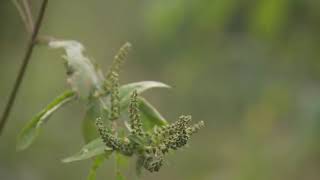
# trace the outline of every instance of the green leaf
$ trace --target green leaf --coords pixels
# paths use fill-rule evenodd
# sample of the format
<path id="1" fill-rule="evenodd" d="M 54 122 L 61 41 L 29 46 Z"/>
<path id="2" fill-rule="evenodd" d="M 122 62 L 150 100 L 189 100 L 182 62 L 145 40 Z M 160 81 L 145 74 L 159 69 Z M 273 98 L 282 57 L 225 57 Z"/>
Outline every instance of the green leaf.
<path id="1" fill-rule="evenodd" d="M 127 109 L 129 104 L 131 94 L 132 94 L 135 89 L 139 93 L 141 93 L 149 89 L 158 87 L 159 88 L 169 88 L 171 87 L 163 83 L 154 81 L 143 81 L 141 82 L 137 82 L 124 85 L 120 87 L 120 92 L 121 106 L 122 112 L 128 113 Z M 142 122 L 144 126 L 146 129 L 150 129 L 154 127 L 156 125 L 161 126 L 167 124 L 167 122 L 163 116 L 151 105 L 148 101 L 141 97 L 139 97 L 139 106 Z"/>
<path id="2" fill-rule="evenodd" d="M 116 174 L 116 180 L 125 180 L 125 178 L 123 174 L 119 171 L 117 171 Z"/>
<path id="3" fill-rule="evenodd" d="M 120 87 L 119 91 L 119 95 L 121 100 L 121 104 L 128 104 L 131 95 L 134 90 L 137 90 L 138 95 L 139 94 L 149 89 L 154 88 L 170 88 L 170 86 L 160 82 L 152 81 L 140 81 L 142 82 L 137 82 L 124 85 Z"/>
<path id="4" fill-rule="evenodd" d="M 165 88 L 169 88 L 169 86 L 159 82 L 147 81 L 142 82 L 133 83 L 125 85 L 120 88 L 120 95 L 122 103 L 121 111 L 127 113 L 127 109 L 129 102 L 131 94 L 135 89 L 140 93 L 151 88 L 160 87 Z M 140 103 L 139 107 L 141 112 L 141 118 L 148 129 L 153 127 L 155 125 L 159 125 L 159 126 L 167 124 L 166 120 L 163 117 L 153 106 L 144 99 L 140 97 L 139 99 Z M 65 162 L 69 162 L 87 159 L 100 154 L 104 152 L 105 145 L 99 138 L 92 141 L 84 147 L 83 147 L 81 151 L 74 155 L 68 158 L 63 160 Z M 84 134 L 86 138 L 92 139 L 96 135 L 94 121 L 95 117 L 103 115 L 101 111 L 98 104 L 93 104 L 88 110 L 83 126 Z"/>
<path id="5" fill-rule="evenodd" d="M 125 176 L 120 172 L 123 171 L 126 167 L 127 169 L 128 163 L 128 157 L 125 156 L 119 153 L 115 153 L 115 160 L 116 176 L 116 180 L 125 180 Z"/>
<path id="6" fill-rule="evenodd" d="M 163 126 L 168 124 L 168 123 L 164 117 L 158 112 L 156 108 L 151 105 L 147 100 L 141 97 L 140 96 L 138 100 L 139 102 L 139 106 L 141 122 L 142 122 L 144 130 L 149 131 L 151 131 L 154 127 L 155 126 Z M 130 127 L 128 123 L 129 122 L 126 122 L 126 126 L 130 131 Z M 128 117 L 129 115 L 129 111 L 125 112 Z"/>
<path id="7" fill-rule="evenodd" d="M 141 118 L 141 120 L 145 129 L 148 130 L 152 129 L 155 125 L 160 126 L 167 125 L 168 123 L 162 115 L 157 111 L 155 107 L 154 107 L 145 99 L 141 97 L 139 97 L 139 107 Z"/>
<path id="8" fill-rule="evenodd" d="M 18 137 L 17 144 L 17 150 L 23 150 L 30 146 L 38 135 L 41 128 L 46 122 L 51 115 L 57 110 L 65 104 L 69 102 L 74 99 L 75 99 L 76 95 L 75 92 L 71 91 L 66 91 L 66 92 L 59 96 L 52 102 L 40 112 L 30 121 L 25 125 Z"/>
<path id="9" fill-rule="evenodd" d="M 101 138 L 97 138 L 84 146 L 79 152 L 73 155 L 62 160 L 62 162 L 67 163 L 88 159 L 105 153 L 107 150 L 107 152 L 111 152 L 113 150 L 110 148 L 106 147 Z"/>
<path id="10" fill-rule="evenodd" d="M 82 130 L 84 139 L 86 143 L 87 143 L 99 137 L 99 135 L 96 128 L 95 121 L 98 117 L 108 117 L 108 113 L 107 109 L 105 109 L 99 100 L 92 100 L 87 104 L 87 108 L 85 116 L 82 122 Z"/>
<path id="11" fill-rule="evenodd" d="M 102 155 L 98 156 L 94 159 L 94 160 L 90 170 L 89 174 L 87 178 L 87 180 L 96 180 L 96 172 L 97 170 L 102 164 L 107 157 L 106 157 Z"/>
<path id="12" fill-rule="evenodd" d="M 100 155 L 95 158 L 91 167 L 89 174 L 87 178 L 87 180 L 96 180 L 96 172 L 97 170 L 102 164 L 105 160 L 109 159 L 109 158 L 112 153 L 112 151 L 105 151 L 107 152 L 104 155 Z"/>
<path id="13" fill-rule="evenodd" d="M 88 110 L 86 113 L 84 118 L 82 122 L 82 130 L 84 141 L 87 143 L 96 138 L 100 136 L 98 135 L 94 121 L 95 119 L 93 115 L 91 110 Z"/>

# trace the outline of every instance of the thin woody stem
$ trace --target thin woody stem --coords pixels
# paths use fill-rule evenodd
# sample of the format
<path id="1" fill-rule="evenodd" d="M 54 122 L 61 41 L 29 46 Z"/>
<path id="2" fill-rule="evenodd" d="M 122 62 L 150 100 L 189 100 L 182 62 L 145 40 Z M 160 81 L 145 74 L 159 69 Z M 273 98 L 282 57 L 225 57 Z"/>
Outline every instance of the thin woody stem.
<path id="1" fill-rule="evenodd" d="M 43 0 L 41 6 L 39 14 L 36 21 L 35 27 L 32 32 L 32 34 L 29 41 L 25 55 L 17 77 L 12 91 L 0 122 L 0 135 L 2 133 L 8 118 L 13 105 L 18 91 L 20 87 L 22 81 L 29 62 L 35 45 L 36 45 L 37 38 L 42 22 L 47 6 L 49 0 Z"/>

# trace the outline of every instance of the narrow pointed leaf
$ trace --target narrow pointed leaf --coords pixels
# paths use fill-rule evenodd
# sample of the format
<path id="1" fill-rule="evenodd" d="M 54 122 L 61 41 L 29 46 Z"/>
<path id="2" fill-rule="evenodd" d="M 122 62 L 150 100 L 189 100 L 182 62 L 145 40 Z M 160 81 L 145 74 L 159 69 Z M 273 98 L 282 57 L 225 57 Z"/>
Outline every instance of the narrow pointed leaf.
<path id="1" fill-rule="evenodd" d="M 144 126 L 147 130 L 152 129 L 155 125 L 160 126 L 162 126 L 168 124 L 164 117 L 158 112 L 156 108 L 152 105 L 145 99 L 141 97 L 139 97 L 139 108 L 141 116 L 141 120 L 142 120 Z"/>
<path id="2" fill-rule="evenodd" d="M 143 126 L 144 130 L 151 131 L 154 127 L 155 126 L 163 126 L 168 124 L 168 123 L 164 117 L 158 112 L 156 108 L 152 105 L 145 99 L 141 97 L 140 96 L 138 100 L 139 102 L 139 112 L 140 116 Z M 131 128 L 127 121 L 126 123 L 125 121 L 126 128 L 130 131 L 131 131 Z M 126 116 L 129 116 L 128 112 L 124 112 L 128 115 Z"/>
<path id="3" fill-rule="evenodd" d="M 101 138 L 98 138 L 83 146 L 80 151 L 73 155 L 62 160 L 62 162 L 67 163 L 88 159 L 96 156 L 104 154 L 107 150 L 107 152 L 112 150 L 113 149 L 106 147 Z"/>
<path id="4" fill-rule="evenodd" d="M 58 97 L 34 117 L 32 120 L 28 122 L 22 130 L 18 137 L 17 144 L 17 150 L 23 150 L 30 146 L 38 135 L 41 128 L 47 121 L 51 115 L 65 104 L 73 100 L 76 96 L 75 92 L 71 91 L 67 91 Z"/>
<path id="5" fill-rule="evenodd" d="M 89 174 L 87 178 L 87 180 L 96 180 L 96 172 L 99 167 L 100 165 L 101 167 L 101 165 L 105 159 L 105 157 L 101 155 L 102 156 L 97 156 L 94 160 L 90 170 Z"/>
<path id="6" fill-rule="evenodd" d="M 108 117 L 108 113 L 107 109 L 103 108 L 101 104 L 100 105 L 99 100 L 92 100 L 87 104 L 87 108 L 85 116 L 82 122 L 82 131 L 85 142 L 86 143 L 88 143 L 93 140 L 100 136 L 99 135 L 96 128 L 95 121 L 98 117 Z"/>
<path id="7" fill-rule="evenodd" d="M 142 82 L 137 82 L 124 85 L 120 87 L 119 91 L 119 95 L 121 100 L 121 104 L 128 104 L 129 100 L 131 95 L 134 90 L 137 90 L 138 94 L 139 94 L 149 89 L 154 88 L 170 88 L 170 86 L 160 82 L 154 81 L 140 81 Z"/>
<path id="8" fill-rule="evenodd" d="M 115 153 L 116 173 L 116 180 L 125 180 L 125 177 L 122 172 L 123 171 L 128 167 L 128 157 L 126 157 L 119 153 Z"/>
<path id="9" fill-rule="evenodd" d="M 125 178 L 123 174 L 119 171 L 117 172 L 116 173 L 116 180 L 125 180 Z"/>
<path id="10" fill-rule="evenodd" d="M 141 82 L 137 82 L 124 85 L 120 87 L 120 92 L 121 106 L 122 112 L 128 113 L 127 110 L 129 103 L 131 94 L 132 94 L 135 89 L 139 93 L 141 93 L 149 89 L 154 88 L 169 88 L 171 87 L 163 83 L 154 81 L 143 81 Z M 167 124 L 167 122 L 163 116 L 146 100 L 140 96 L 139 101 L 139 107 L 142 120 L 144 127 L 147 129 L 153 128 L 154 125 L 157 125 L 161 126 Z"/>
<path id="11" fill-rule="evenodd" d="M 95 158 L 91 167 L 89 174 L 87 178 L 87 180 L 96 180 L 97 169 L 101 166 L 106 159 L 108 159 L 111 153 L 104 155 L 100 155 Z"/>

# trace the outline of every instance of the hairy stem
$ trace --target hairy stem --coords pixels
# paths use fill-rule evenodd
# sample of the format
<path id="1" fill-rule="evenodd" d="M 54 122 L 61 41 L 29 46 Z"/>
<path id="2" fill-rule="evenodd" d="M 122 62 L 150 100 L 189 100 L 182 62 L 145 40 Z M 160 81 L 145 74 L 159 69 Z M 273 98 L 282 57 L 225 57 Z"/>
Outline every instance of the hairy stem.
<path id="1" fill-rule="evenodd" d="M 24 58 L 14 85 L 13 89 L 11 93 L 0 122 L 0 136 L 2 133 L 5 125 L 15 100 L 17 93 L 19 89 L 31 57 L 34 48 L 36 44 L 37 38 L 42 22 L 46 9 L 48 2 L 48 0 L 43 0 L 42 3 L 39 14 L 37 18 L 36 23 L 33 30 L 32 29 L 32 34 L 28 44 L 26 52 Z"/>

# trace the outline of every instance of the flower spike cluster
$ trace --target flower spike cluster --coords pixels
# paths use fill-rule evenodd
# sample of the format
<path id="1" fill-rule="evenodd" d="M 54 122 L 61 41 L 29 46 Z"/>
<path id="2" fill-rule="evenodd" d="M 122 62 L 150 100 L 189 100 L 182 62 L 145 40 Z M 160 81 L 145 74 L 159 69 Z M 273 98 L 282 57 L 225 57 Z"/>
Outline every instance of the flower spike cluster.
<path id="1" fill-rule="evenodd" d="M 130 133 L 127 137 L 123 138 L 118 137 L 114 132 L 108 130 L 103 124 L 101 118 L 96 119 L 96 125 L 98 129 L 100 135 L 105 145 L 111 148 L 116 151 L 128 156 L 137 155 L 138 157 L 138 164 L 142 167 L 151 172 L 159 171 L 163 163 L 165 155 L 171 150 L 176 150 L 186 145 L 192 134 L 196 133 L 200 129 L 204 126 L 204 122 L 202 121 L 190 126 L 191 116 L 182 116 L 175 122 L 169 125 L 164 126 L 160 127 L 155 127 L 152 132 L 145 132 L 143 128 L 139 113 L 138 95 L 137 91 L 133 91 L 130 102 L 129 107 L 129 117 Z"/>
<path id="2" fill-rule="evenodd" d="M 112 121 L 111 127 L 105 127 L 101 118 L 96 118 L 96 124 L 99 134 L 106 146 L 124 155 L 129 156 L 135 155 L 138 157 L 137 164 L 138 169 L 142 168 L 142 167 L 151 172 L 159 171 L 163 164 L 165 155 L 171 150 L 176 150 L 186 145 L 191 136 L 204 126 L 203 120 L 190 126 L 192 117 L 189 115 L 183 115 L 175 122 L 171 124 L 162 126 L 155 126 L 154 129 L 147 131 L 143 128 L 143 123 L 140 116 L 139 107 L 140 99 L 136 90 L 132 91 L 128 108 L 129 117 L 128 118 L 128 124 L 129 134 L 125 137 L 119 137 L 114 125 L 120 116 L 121 108 L 119 94 L 119 75 L 120 67 L 123 63 L 131 46 L 129 43 L 127 43 L 121 47 L 118 53 L 115 57 L 109 72 L 106 76 L 106 80 L 104 83 L 104 95 L 110 95 L 110 110 L 108 120 Z"/>

